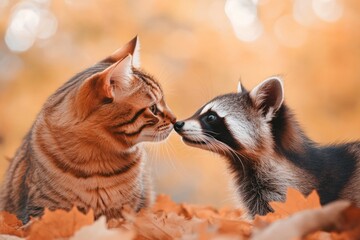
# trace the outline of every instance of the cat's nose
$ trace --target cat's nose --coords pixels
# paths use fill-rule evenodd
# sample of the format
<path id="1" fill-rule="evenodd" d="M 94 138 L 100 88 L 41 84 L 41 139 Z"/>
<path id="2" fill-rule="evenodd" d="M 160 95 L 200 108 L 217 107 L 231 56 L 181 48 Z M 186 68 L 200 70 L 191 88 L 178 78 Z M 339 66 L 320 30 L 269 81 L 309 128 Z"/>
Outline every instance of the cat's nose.
<path id="1" fill-rule="evenodd" d="M 174 116 L 172 116 L 170 120 L 171 123 L 174 124 L 176 123 L 176 117 Z"/>
<path id="2" fill-rule="evenodd" d="M 185 123 L 184 121 L 179 121 L 174 124 L 174 128 L 176 132 L 180 132 L 182 129 Z"/>

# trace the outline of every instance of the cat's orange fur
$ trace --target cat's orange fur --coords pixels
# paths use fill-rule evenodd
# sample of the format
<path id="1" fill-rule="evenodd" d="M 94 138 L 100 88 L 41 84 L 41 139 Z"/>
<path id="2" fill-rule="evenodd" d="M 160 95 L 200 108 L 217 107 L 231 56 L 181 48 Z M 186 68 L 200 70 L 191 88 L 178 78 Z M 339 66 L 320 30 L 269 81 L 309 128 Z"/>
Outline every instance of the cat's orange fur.
<path id="1" fill-rule="evenodd" d="M 161 87 L 155 79 L 139 69 L 139 46 L 137 37 L 112 55 L 75 76 L 62 86 L 47 100 L 29 132 L 18 150 L 7 171 L 1 193 L 0 208 L 17 215 L 23 222 L 27 222 L 30 216 L 40 216 L 45 208 L 54 209 L 69 209 L 75 206 L 84 211 L 93 208 L 96 218 L 103 214 L 108 218 L 121 217 L 121 210 L 126 204 L 136 211 L 149 205 L 151 190 L 149 177 L 144 167 L 146 156 L 141 142 L 162 140 L 168 136 L 175 121 L 175 117 L 166 105 Z"/>

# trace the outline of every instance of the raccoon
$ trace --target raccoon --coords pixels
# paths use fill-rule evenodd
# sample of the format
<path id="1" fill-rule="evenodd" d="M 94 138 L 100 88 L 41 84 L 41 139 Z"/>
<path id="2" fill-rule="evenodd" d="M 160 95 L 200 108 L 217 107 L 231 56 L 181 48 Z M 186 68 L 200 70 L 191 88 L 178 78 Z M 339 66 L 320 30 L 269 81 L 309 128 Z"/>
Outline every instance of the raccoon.
<path id="1" fill-rule="evenodd" d="M 360 141 L 337 145 L 320 146 L 305 135 L 295 119 L 294 115 L 284 102 L 284 91 L 282 79 L 278 77 L 271 77 L 262 82 L 249 92 L 239 83 L 237 93 L 231 93 L 216 97 L 202 107 L 191 117 L 185 120 L 176 122 L 174 129 L 181 136 L 184 143 L 191 146 L 211 151 L 222 155 L 227 161 L 228 167 L 234 177 L 234 184 L 236 188 L 236 195 L 250 216 L 266 214 L 273 211 L 269 203 L 273 201 L 285 201 L 287 188 L 291 187 L 296 189 L 306 196 L 315 189 L 318 193 L 322 205 L 338 199 L 348 199 L 360 207 Z"/>

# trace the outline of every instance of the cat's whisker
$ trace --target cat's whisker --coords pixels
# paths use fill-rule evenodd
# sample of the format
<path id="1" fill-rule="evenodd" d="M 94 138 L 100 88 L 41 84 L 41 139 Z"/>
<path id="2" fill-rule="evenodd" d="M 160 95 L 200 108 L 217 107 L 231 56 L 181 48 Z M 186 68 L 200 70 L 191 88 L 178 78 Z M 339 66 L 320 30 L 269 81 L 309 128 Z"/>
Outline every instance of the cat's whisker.
<path id="1" fill-rule="evenodd" d="M 166 139 L 166 143 L 168 143 L 163 145 L 166 151 L 168 157 L 167 161 L 169 161 L 172 167 L 176 172 L 177 169 L 175 163 L 173 160 L 171 153 L 169 151 L 169 141 L 170 140 Z"/>
<path id="2" fill-rule="evenodd" d="M 45 208 L 70 210 L 72 205 L 78 205 L 84 212 L 93 208 L 95 219 L 103 215 L 108 218 L 118 218 L 122 216 L 123 205 L 130 203 L 130 207 L 135 211 L 148 206 L 150 194 L 147 189 L 151 189 L 146 179 L 148 174 L 142 167 L 146 159 L 146 149 L 151 152 L 151 158 L 159 159 L 159 149 L 152 146 L 145 149 L 145 141 L 159 141 L 167 137 L 166 125 L 174 122 L 175 117 L 163 100 L 164 94 L 158 82 L 152 77 L 140 69 L 139 58 L 138 39 L 134 38 L 121 49 L 76 75 L 64 84 L 49 97 L 12 161 L 5 177 L 4 187 L 0 195 L 0 209 L 14 214 L 25 223 L 32 217 L 41 216 Z M 156 132 L 154 136 L 146 133 Z M 156 123 L 161 123 L 160 128 Z M 142 188 L 132 186 L 144 186 Z"/>

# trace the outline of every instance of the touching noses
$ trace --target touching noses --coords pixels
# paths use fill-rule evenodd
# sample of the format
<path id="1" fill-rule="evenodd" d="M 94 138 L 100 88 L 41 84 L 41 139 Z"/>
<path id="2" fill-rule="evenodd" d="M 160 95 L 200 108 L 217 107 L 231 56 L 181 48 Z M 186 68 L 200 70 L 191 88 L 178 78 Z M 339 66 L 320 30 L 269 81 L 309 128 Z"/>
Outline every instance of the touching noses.
<path id="1" fill-rule="evenodd" d="M 170 121 L 172 124 L 176 124 L 176 117 L 174 116 L 172 116 L 170 120 Z"/>
<path id="2" fill-rule="evenodd" d="M 174 128 L 176 132 L 180 132 L 182 129 L 185 123 L 184 121 L 179 121 L 174 124 Z"/>
<path id="3" fill-rule="evenodd" d="M 171 124 L 175 124 L 176 122 L 176 117 L 170 110 L 166 108 L 165 110 L 164 108 L 164 114 L 166 117 L 171 123 Z"/>

